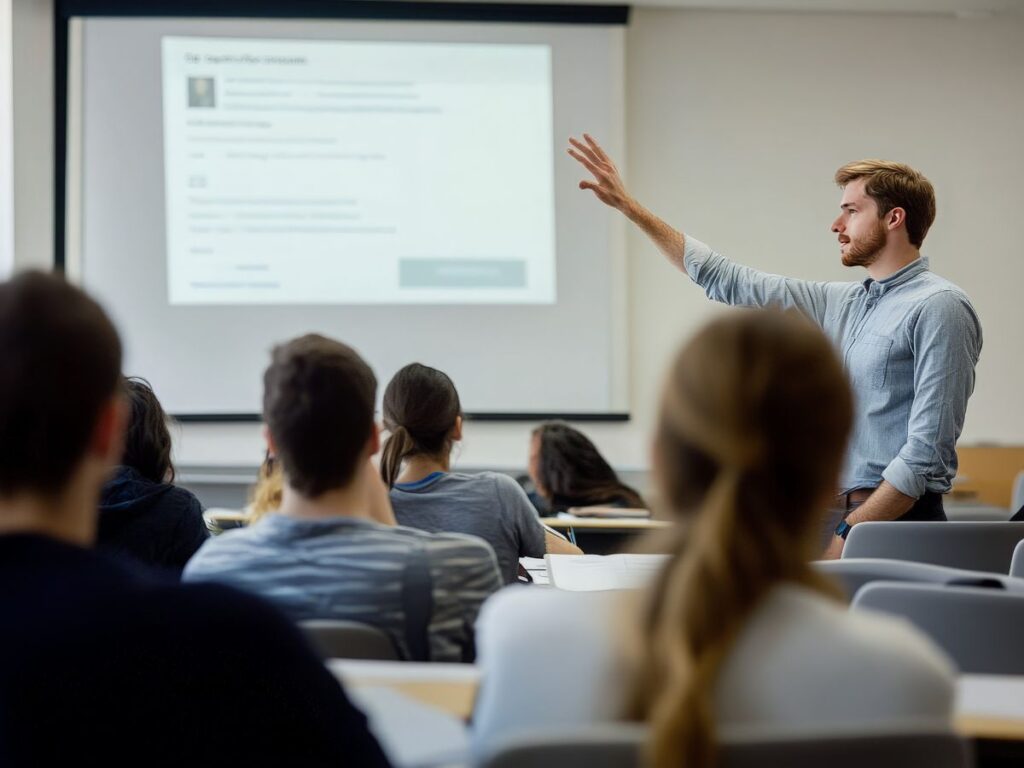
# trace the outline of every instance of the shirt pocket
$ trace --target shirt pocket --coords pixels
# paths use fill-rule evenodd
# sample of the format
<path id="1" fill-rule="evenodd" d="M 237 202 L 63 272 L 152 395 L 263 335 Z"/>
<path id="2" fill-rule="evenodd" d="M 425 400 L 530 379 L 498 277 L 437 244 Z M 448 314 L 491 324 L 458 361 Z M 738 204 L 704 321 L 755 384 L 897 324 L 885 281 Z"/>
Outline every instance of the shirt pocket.
<path id="1" fill-rule="evenodd" d="M 886 383 L 891 350 L 893 343 L 891 338 L 872 333 L 866 333 L 861 336 L 860 343 L 862 347 L 862 358 L 865 369 L 864 373 L 872 388 L 877 389 L 883 388 Z"/>

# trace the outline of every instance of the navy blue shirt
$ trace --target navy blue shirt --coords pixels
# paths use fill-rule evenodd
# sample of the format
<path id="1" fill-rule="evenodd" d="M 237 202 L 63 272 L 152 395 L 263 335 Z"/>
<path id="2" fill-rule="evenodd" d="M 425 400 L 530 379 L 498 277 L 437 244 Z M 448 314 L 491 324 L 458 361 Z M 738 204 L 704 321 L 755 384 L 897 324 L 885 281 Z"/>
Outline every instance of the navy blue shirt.
<path id="1" fill-rule="evenodd" d="M 261 600 L 222 586 L 169 584 L 132 570 L 102 554 L 40 536 L 0 535 L 0 765 L 7 767 L 56 765 L 153 766 L 220 765 L 387 766 L 387 761 L 367 727 L 365 717 L 351 705 L 337 681 L 313 653 L 298 630 Z"/>

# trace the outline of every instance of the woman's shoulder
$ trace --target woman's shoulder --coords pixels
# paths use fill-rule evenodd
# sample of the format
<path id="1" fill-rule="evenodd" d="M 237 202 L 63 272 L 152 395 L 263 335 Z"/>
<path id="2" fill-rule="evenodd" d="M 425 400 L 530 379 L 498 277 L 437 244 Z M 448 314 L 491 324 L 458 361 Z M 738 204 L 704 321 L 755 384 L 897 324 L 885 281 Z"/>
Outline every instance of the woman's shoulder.
<path id="1" fill-rule="evenodd" d="M 902 665 L 914 661 L 923 661 L 940 672 L 949 672 L 951 668 L 948 660 L 934 643 L 908 622 L 898 617 L 869 611 L 850 610 L 845 602 L 836 601 L 809 589 L 794 587 L 780 587 L 774 596 L 777 605 L 785 605 L 782 610 L 807 631 L 819 636 L 827 636 L 832 642 L 835 649 L 843 648 L 847 653 L 877 660 L 885 660 Z"/>
<path id="2" fill-rule="evenodd" d="M 496 487 L 500 489 L 515 488 L 521 488 L 514 478 L 501 472 L 489 470 L 485 470 L 477 472 L 453 472 L 448 475 L 449 481 L 465 484 Z"/>
<path id="3" fill-rule="evenodd" d="M 840 727 L 844 725 L 880 723 L 905 718 L 931 718 L 948 720 L 952 706 L 955 678 L 950 660 L 927 638 L 903 620 L 890 616 L 849 610 L 845 604 L 803 587 L 781 586 L 771 592 L 740 634 L 722 674 L 720 694 L 724 722 L 753 722 L 787 726 Z"/>

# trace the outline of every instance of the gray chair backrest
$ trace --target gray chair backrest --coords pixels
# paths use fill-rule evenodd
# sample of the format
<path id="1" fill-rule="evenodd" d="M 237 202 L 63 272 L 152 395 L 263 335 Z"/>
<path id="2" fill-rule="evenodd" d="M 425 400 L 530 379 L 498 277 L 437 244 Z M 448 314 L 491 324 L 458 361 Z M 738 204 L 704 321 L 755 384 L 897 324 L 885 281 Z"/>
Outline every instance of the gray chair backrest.
<path id="1" fill-rule="evenodd" d="M 917 732 L 851 735 L 832 737 L 741 738 L 727 737 L 722 745 L 719 764 L 724 768 L 764 768 L 768 766 L 784 766 L 788 768 L 902 768 L 915 764 L 932 768 L 969 768 L 973 763 L 972 753 L 964 740 L 946 730 L 921 730 Z M 506 742 L 481 764 L 483 768 L 641 768 L 645 731 L 642 726 L 619 724 L 603 724 L 588 728 L 556 733 L 540 733 Z"/>
<path id="2" fill-rule="evenodd" d="M 857 592 L 851 605 L 851 610 L 875 610 L 897 615 L 907 619 L 927 635 L 951 657 L 962 673 L 1017 675 L 1024 674 L 1024 595 L 995 589 L 900 582 L 872 582 Z"/>
<path id="3" fill-rule="evenodd" d="M 1009 576 L 1017 578 L 1024 578 L 1024 541 L 1018 543 L 1014 550 L 1009 571 Z"/>
<path id="4" fill-rule="evenodd" d="M 970 570 L 987 571 L 1003 574 L 1008 573 L 1013 551 L 1018 542 L 1024 539 L 1024 522 L 912 522 L 888 521 L 884 522 L 866 522 L 855 525 L 849 533 L 843 553 L 843 558 L 882 558 L 914 561 Z"/>
<path id="5" fill-rule="evenodd" d="M 401 660 L 393 642 L 383 631 L 375 627 L 357 622 L 333 620 L 311 620 L 300 622 L 300 626 L 314 646 L 324 658 L 370 659 L 381 660 Z"/>
<path id="6" fill-rule="evenodd" d="M 817 571 L 838 581 L 850 599 L 866 584 L 876 581 L 907 582 L 999 587 L 1024 593 L 1024 581 L 1018 582 L 1008 576 L 984 571 L 975 571 L 912 561 L 876 558 L 844 558 L 839 560 L 817 561 L 812 564 Z"/>
<path id="7" fill-rule="evenodd" d="M 1003 507 L 985 504 L 948 503 L 943 506 L 948 521 L 1009 521 L 1010 511 Z"/>
<path id="8" fill-rule="evenodd" d="M 1011 499 L 1010 514 L 1014 514 L 1024 506 L 1024 469 L 1016 475 L 1013 486 Z"/>

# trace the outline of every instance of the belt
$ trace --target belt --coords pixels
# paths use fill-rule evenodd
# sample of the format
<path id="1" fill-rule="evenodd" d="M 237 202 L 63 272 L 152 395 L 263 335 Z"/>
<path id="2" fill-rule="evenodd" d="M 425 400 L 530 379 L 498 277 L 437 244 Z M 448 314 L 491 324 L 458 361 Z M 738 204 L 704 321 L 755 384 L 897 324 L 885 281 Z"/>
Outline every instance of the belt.
<path id="1" fill-rule="evenodd" d="M 867 500 L 874 492 L 875 488 L 862 488 L 853 490 L 845 494 L 840 494 L 837 498 L 840 507 L 848 509 L 854 504 L 860 504 Z"/>

